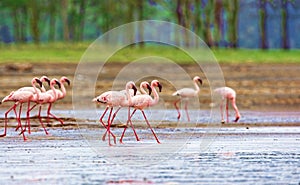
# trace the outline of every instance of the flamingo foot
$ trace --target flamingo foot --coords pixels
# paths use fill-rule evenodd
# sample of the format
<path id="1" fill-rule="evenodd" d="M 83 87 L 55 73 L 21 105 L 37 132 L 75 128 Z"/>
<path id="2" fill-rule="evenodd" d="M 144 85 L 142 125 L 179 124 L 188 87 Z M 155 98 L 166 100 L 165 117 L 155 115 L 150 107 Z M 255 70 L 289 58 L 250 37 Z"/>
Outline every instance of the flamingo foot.
<path id="1" fill-rule="evenodd" d="M 221 123 L 224 124 L 225 124 L 225 120 L 222 120 Z"/>
<path id="2" fill-rule="evenodd" d="M 233 121 L 235 122 L 239 122 L 237 121 L 241 118 L 240 117 L 236 117 L 237 118 Z"/>

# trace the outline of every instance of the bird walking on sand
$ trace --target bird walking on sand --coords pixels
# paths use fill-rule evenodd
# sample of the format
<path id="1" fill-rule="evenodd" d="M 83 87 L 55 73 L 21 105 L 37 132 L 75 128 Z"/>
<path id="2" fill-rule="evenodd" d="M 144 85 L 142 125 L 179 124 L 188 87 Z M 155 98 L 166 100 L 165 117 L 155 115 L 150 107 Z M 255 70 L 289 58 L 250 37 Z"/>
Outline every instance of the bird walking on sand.
<path id="1" fill-rule="evenodd" d="M 195 89 L 189 88 L 184 88 L 177 91 L 172 94 L 174 96 L 180 96 L 180 99 L 176 100 L 174 103 L 174 105 L 178 113 L 177 119 L 179 120 L 181 116 L 179 107 L 177 105 L 178 102 L 182 100 L 186 101 L 185 102 L 185 109 L 188 120 L 189 122 L 190 120 L 190 118 L 188 112 L 188 102 L 189 98 L 196 97 L 197 97 L 200 91 L 200 88 L 198 84 L 197 85 L 198 81 L 202 86 L 202 81 L 200 77 L 199 76 L 195 76 L 193 79 L 193 84 L 194 82 Z"/>
<path id="2" fill-rule="evenodd" d="M 54 88 L 55 83 L 56 84 L 60 87 L 61 86 L 60 82 L 56 79 L 55 78 L 50 81 L 50 86 L 51 90 L 47 90 L 49 91 L 39 93 L 39 97 L 35 100 L 36 104 L 31 107 L 27 112 L 27 115 L 29 115 L 32 110 L 37 106 L 35 105 L 39 105 L 39 107 L 38 118 L 47 136 L 48 134 L 48 133 L 45 127 L 40 115 L 41 115 L 41 110 L 42 104 L 51 104 L 57 100 L 57 89 Z"/>
<path id="3" fill-rule="evenodd" d="M 128 125 L 128 123 L 130 123 L 132 117 L 136 111 L 136 110 L 140 110 L 142 113 L 147 124 L 155 138 L 158 144 L 160 142 L 152 128 L 144 112 L 144 109 L 147 107 L 153 106 L 157 104 L 159 101 L 159 97 L 158 93 L 155 88 L 156 87 L 160 88 L 159 89 L 159 92 L 161 92 L 162 87 L 158 80 L 153 80 L 151 83 L 151 87 L 154 97 L 153 99 L 150 95 L 145 94 L 137 95 L 132 97 L 132 107 L 134 107 L 134 110 L 127 121 L 126 127 L 124 129 L 120 139 L 120 143 L 124 142 L 123 141 L 123 138 Z"/>
<path id="4" fill-rule="evenodd" d="M 126 96 L 128 96 L 128 92 L 131 97 L 132 97 L 136 95 L 140 95 L 144 94 L 144 95 L 148 94 L 151 95 L 152 91 L 152 89 L 150 85 L 147 81 L 144 81 L 140 83 L 140 91 L 138 91 L 137 89 L 136 94 L 133 89 L 131 89 L 127 90 L 127 89 L 120 91 L 121 92 L 126 94 Z M 132 103 L 129 103 L 132 101 L 129 101 L 127 107 L 128 105 L 128 120 L 130 124 L 135 136 L 137 141 L 141 141 L 140 140 L 137 135 L 133 125 L 131 121 L 130 110 L 130 108 Z M 116 116 L 121 107 L 119 107 L 115 113 L 113 115 L 111 119 L 111 123 L 113 123 L 114 119 Z M 149 92 L 148 92 L 144 89 L 147 88 Z"/>
<path id="5" fill-rule="evenodd" d="M 227 122 L 229 122 L 228 107 L 228 102 L 231 101 L 233 109 L 235 110 L 235 118 L 234 122 L 237 122 L 240 118 L 241 116 L 238 109 L 236 105 L 236 93 L 232 88 L 228 87 L 221 87 L 214 90 L 214 93 L 221 95 L 222 100 L 221 101 L 220 107 L 221 113 L 222 123 L 225 123 L 224 119 L 223 110 L 223 103 L 225 99 L 226 101 L 226 116 Z"/>
<path id="6" fill-rule="evenodd" d="M 41 86 L 42 86 L 42 82 L 37 78 L 36 77 L 32 79 L 31 83 L 35 93 L 34 93 L 30 91 L 14 91 L 12 92 L 2 100 L 2 102 L 13 101 L 15 102 L 14 105 L 5 112 L 5 117 L 4 134 L 1 134 L 0 137 L 2 137 L 6 136 L 7 129 L 7 125 L 8 119 L 7 117 L 9 112 L 13 110 L 16 116 L 16 118 L 18 122 L 18 126 L 16 129 L 16 130 L 20 127 L 22 131 L 19 133 L 23 135 L 24 142 L 26 139 L 24 133 L 26 129 L 26 128 L 23 130 L 20 118 L 22 108 L 22 104 L 24 103 L 28 103 L 28 110 L 30 107 L 30 101 L 33 101 L 37 99 L 39 95 L 38 90 L 35 85 L 35 83 L 37 83 Z M 16 109 L 16 108 L 19 104 L 20 105 L 19 110 L 19 114 L 17 114 Z M 27 114 L 26 120 L 28 123 L 29 117 Z M 28 125 L 29 129 L 31 128 Z"/>
<path id="7" fill-rule="evenodd" d="M 62 76 L 59 81 L 59 88 L 62 90 L 56 89 L 55 88 L 56 94 L 56 100 L 51 103 L 49 103 L 47 111 L 47 119 L 49 123 L 49 118 L 51 117 L 59 121 L 62 125 L 64 124 L 62 119 L 59 118 L 52 113 L 51 112 L 52 104 L 58 100 L 63 99 L 66 95 L 66 90 L 64 84 L 64 83 L 68 83 L 66 84 L 70 85 L 70 81 L 67 77 L 63 76 Z M 49 90 L 49 93 L 53 95 L 51 96 L 54 96 L 54 92 L 53 90 Z"/>
<path id="8" fill-rule="evenodd" d="M 118 107 L 118 108 L 131 105 L 131 97 L 129 91 L 129 89 L 133 89 L 135 94 L 137 89 L 136 88 L 135 83 L 132 81 L 128 81 L 130 82 L 127 82 L 125 87 L 126 91 L 126 93 L 119 91 L 108 91 L 103 93 L 97 97 L 93 99 L 93 102 L 99 102 L 97 103 L 107 104 L 106 108 L 101 116 L 100 116 L 99 120 L 104 127 L 106 128 L 106 131 L 101 139 L 104 140 L 107 132 L 108 134 L 109 145 L 111 146 L 110 138 L 110 134 L 113 138 L 114 142 L 115 145 L 116 143 L 116 138 L 114 134 L 110 131 L 111 122 L 111 118 L 112 112 L 114 107 Z M 108 110 L 109 109 L 110 109 L 109 116 L 108 115 L 107 126 L 103 121 L 103 119 L 106 114 Z"/>

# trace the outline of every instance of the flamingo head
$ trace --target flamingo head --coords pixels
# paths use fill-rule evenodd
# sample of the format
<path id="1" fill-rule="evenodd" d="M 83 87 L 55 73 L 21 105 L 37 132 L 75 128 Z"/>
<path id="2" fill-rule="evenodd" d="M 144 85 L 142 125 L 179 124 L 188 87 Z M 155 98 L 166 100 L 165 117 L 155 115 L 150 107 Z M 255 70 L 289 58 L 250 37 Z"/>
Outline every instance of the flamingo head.
<path id="1" fill-rule="evenodd" d="M 126 88 L 133 89 L 134 91 L 134 97 L 136 95 L 137 91 L 137 89 L 135 83 L 133 81 L 129 81 L 128 83 L 127 81 Z"/>
<path id="2" fill-rule="evenodd" d="M 50 79 L 46 76 L 42 76 L 40 79 L 40 81 L 45 82 L 49 83 L 47 84 L 50 85 Z"/>
<path id="3" fill-rule="evenodd" d="M 151 82 L 151 86 L 155 86 L 159 88 L 159 92 L 163 91 L 162 90 L 162 86 L 158 80 L 154 80 Z"/>
<path id="4" fill-rule="evenodd" d="M 39 78 L 35 77 L 34 79 L 33 77 L 33 81 L 34 83 L 38 83 L 40 87 L 42 87 L 42 83 Z"/>
<path id="5" fill-rule="evenodd" d="M 202 80 L 199 76 L 195 76 L 193 80 L 196 81 L 198 81 L 202 86 Z"/>
<path id="6" fill-rule="evenodd" d="M 61 88 L 61 85 L 59 81 L 55 78 L 53 78 L 50 82 L 50 87 L 51 85 L 54 86 L 55 84 L 58 85 L 59 88 Z"/>
<path id="7" fill-rule="evenodd" d="M 65 82 L 69 85 L 70 85 L 70 81 L 67 77 L 63 76 L 64 77 L 61 77 L 60 81 L 61 83 Z"/>

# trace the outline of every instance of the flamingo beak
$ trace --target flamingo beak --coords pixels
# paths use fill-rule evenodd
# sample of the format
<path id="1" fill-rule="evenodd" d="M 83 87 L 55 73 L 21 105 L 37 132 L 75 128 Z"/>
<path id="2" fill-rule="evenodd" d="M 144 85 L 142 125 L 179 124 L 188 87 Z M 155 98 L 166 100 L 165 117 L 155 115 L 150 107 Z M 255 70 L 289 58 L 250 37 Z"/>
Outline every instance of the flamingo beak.
<path id="1" fill-rule="evenodd" d="M 50 87 L 50 79 L 46 77 L 44 78 L 43 78 L 48 84 Z"/>
<path id="2" fill-rule="evenodd" d="M 57 80 L 55 80 L 55 81 L 59 88 L 61 88 L 61 85 L 59 81 Z"/>
<path id="3" fill-rule="evenodd" d="M 202 80 L 199 78 L 198 80 L 202 86 Z"/>
<path id="4" fill-rule="evenodd" d="M 65 83 L 66 81 L 69 86 L 70 86 L 70 80 L 66 78 L 65 79 Z"/>
<path id="5" fill-rule="evenodd" d="M 159 82 L 158 84 L 159 92 L 163 91 L 162 90 L 162 86 Z"/>
<path id="6" fill-rule="evenodd" d="M 132 85 L 132 89 L 134 90 L 134 97 L 136 95 L 137 91 L 137 90 L 136 86 Z"/>
<path id="7" fill-rule="evenodd" d="M 148 84 L 147 83 L 147 88 L 149 91 L 149 95 L 151 95 L 152 91 L 152 89 L 150 85 Z"/>
<path id="8" fill-rule="evenodd" d="M 42 82 L 38 79 L 34 80 L 40 85 L 41 88 L 42 86 Z"/>

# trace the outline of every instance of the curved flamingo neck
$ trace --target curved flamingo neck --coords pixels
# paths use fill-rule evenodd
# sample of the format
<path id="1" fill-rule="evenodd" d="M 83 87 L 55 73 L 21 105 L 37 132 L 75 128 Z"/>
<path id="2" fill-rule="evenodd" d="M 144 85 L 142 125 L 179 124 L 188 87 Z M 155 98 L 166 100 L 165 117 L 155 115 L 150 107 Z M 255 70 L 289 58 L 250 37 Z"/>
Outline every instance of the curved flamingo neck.
<path id="1" fill-rule="evenodd" d="M 128 104 L 131 105 L 132 103 L 132 99 L 129 91 L 130 87 L 128 87 L 132 84 L 131 83 L 127 83 L 125 88 L 126 92 L 127 100 L 128 100 Z"/>
<path id="2" fill-rule="evenodd" d="M 197 85 L 197 80 L 194 80 L 194 84 L 197 94 L 200 92 L 200 88 L 198 84 Z"/>
<path id="3" fill-rule="evenodd" d="M 154 84 L 151 83 L 151 87 L 153 94 L 154 98 L 152 100 L 152 104 L 151 102 L 152 105 L 157 104 L 159 100 L 159 96 L 157 91 L 154 85 Z"/>
<path id="4" fill-rule="evenodd" d="M 144 88 L 144 84 L 145 85 L 148 83 L 146 82 L 142 82 L 140 85 L 140 90 L 141 94 L 148 94 Z"/>
<path id="5" fill-rule="evenodd" d="M 38 101 L 39 97 L 39 92 L 36 86 L 35 85 L 36 81 L 34 80 L 32 80 L 31 83 L 33 87 L 36 94 L 36 98 Z"/>
<path id="6" fill-rule="evenodd" d="M 63 97 L 67 96 L 66 95 L 66 90 L 64 84 L 64 82 L 61 82 L 61 92 L 63 93 Z"/>
<path id="7" fill-rule="evenodd" d="M 56 100 L 57 98 L 57 93 L 53 83 L 50 84 L 51 91 L 52 89 L 53 95 L 54 95 L 52 100 Z"/>

